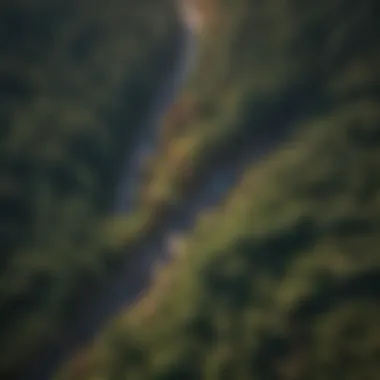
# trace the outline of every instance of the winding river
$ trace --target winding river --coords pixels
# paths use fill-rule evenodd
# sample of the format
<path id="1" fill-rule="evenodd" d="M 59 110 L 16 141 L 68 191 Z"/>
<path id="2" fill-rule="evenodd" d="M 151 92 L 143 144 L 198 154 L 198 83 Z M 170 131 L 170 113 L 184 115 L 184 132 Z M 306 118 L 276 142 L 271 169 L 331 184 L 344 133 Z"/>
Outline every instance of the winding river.
<path id="1" fill-rule="evenodd" d="M 138 298 L 149 285 L 155 264 L 171 259 L 169 243 L 172 238 L 191 229 L 197 215 L 203 210 L 218 204 L 238 180 L 248 165 L 262 156 L 269 149 L 274 147 L 270 137 L 267 143 L 261 141 L 253 147 L 252 142 L 247 142 L 210 168 L 207 174 L 182 205 L 163 222 L 159 230 L 134 251 L 132 260 L 128 254 L 125 264 L 121 266 L 118 273 L 96 294 L 89 306 L 81 308 L 76 315 L 74 326 L 70 326 L 70 335 L 59 341 L 54 347 L 50 346 L 33 364 L 18 380 L 50 380 L 59 365 L 86 345 L 91 343 L 98 333 L 110 320 Z M 164 82 L 144 122 L 139 128 L 141 133 L 132 155 L 128 156 L 120 176 L 121 181 L 116 193 L 112 212 L 116 215 L 130 212 L 133 207 L 136 186 L 139 182 L 139 170 L 143 159 L 152 151 L 157 138 L 159 122 L 180 89 L 196 57 L 196 38 L 188 28 L 184 27 L 182 34 L 182 41 L 179 46 L 174 68 Z"/>

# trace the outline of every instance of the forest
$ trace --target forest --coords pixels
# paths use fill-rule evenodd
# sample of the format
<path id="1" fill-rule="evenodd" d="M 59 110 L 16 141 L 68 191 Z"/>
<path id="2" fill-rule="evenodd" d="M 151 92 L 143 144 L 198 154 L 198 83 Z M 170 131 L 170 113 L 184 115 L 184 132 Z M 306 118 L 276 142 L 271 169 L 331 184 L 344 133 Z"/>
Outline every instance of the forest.
<path id="1" fill-rule="evenodd" d="M 380 378 L 380 105 L 380 80 L 379 3 L 375 0 L 322 0 L 314 3 L 295 0 L 199 0 L 190 2 L 202 16 L 203 27 L 194 35 L 197 54 L 188 76 L 156 124 L 158 138 L 138 174 L 132 209 L 117 213 L 113 212 L 126 162 L 131 161 L 152 105 L 175 68 L 186 35 L 175 0 L 16 0 L 2 0 L 0 7 L 0 242 L 0 379 L 11 380 L 368 380 Z M 118 274 L 139 277 L 138 261 L 150 259 L 149 285 L 130 302 L 125 302 L 89 340 L 79 336 L 96 320 L 101 298 Z M 38 377 L 32 373 L 48 365 L 51 358 L 45 354 L 61 348 L 68 343 L 48 377 Z M 116 289 L 127 294 L 136 290 Z"/>

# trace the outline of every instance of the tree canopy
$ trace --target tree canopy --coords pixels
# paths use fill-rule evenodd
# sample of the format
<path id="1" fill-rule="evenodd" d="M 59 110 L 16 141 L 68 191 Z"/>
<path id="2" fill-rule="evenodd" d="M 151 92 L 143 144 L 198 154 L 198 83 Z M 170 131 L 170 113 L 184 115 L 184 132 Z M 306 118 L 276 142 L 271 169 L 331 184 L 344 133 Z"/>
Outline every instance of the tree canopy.
<path id="1" fill-rule="evenodd" d="M 149 105 L 178 49 L 178 26 L 171 1 L 108 1 L 26 0 L 6 1 L 0 3 L 0 215 L 1 278 L 0 299 L 0 349 L 2 353 L 0 361 L 0 377 L 20 366 L 46 341 L 60 335 L 73 298 L 88 282 L 96 282 L 107 273 L 112 258 L 126 254 L 123 250 L 114 251 L 115 244 L 103 232 L 125 157 L 135 142 L 136 133 Z"/>
<path id="2" fill-rule="evenodd" d="M 0 97 L 1 140 L 0 203 L 1 285 L 0 292 L 0 378 L 6 376 L 33 359 L 33 353 L 50 340 L 57 340 L 68 331 L 72 307 L 89 288 L 112 276 L 125 254 L 133 257 L 135 245 L 164 230 L 167 221 L 177 209 L 180 216 L 215 172 L 235 163 L 242 172 L 236 184 L 225 195 L 219 205 L 198 210 L 194 224 L 174 247 L 175 257 L 157 273 L 149 291 L 105 330 L 94 346 L 74 358 L 56 377 L 61 380 L 231 380 L 373 379 L 379 377 L 380 220 L 380 109 L 379 104 L 380 54 L 377 0 L 324 0 L 304 3 L 297 0 L 201 0 L 194 2 L 204 13 L 196 65 L 177 101 L 161 121 L 160 140 L 146 165 L 134 213 L 115 219 L 109 213 L 120 169 L 135 141 L 134 136 L 164 73 L 169 72 L 179 42 L 178 23 L 171 0 L 18 1 L 0 4 Z"/>
<path id="3" fill-rule="evenodd" d="M 146 181 L 147 192 L 155 202 L 166 204 L 191 196 L 192 182 L 205 178 L 243 149 L 260 150 L 265 142 L 269 147 L 245 172 L 220 206 L 200 212 L 193 228 L 186 233 L 175 259 L 158 273 L 153 286 L 141 301 L 108 329 L 87 357 L 87 379 L 208 379 L 373 379 L 379 376 L 378 352 L 380 347 L 379 312 L 380 273 L 379 268 L 379 174 L 380 164 L 379 61 L 378 24 L 376 20 L 377 2 L 371 0 L 359 2 L 343 0 L 302 3 L 298 1 L 236 1 L 212 1 L 216 15 L 200 39 L 201 54 L 187 87 L 162 125 L 163 139 Z M 76 365 L 62 373 L 62 379 L 76 379 Z"/>

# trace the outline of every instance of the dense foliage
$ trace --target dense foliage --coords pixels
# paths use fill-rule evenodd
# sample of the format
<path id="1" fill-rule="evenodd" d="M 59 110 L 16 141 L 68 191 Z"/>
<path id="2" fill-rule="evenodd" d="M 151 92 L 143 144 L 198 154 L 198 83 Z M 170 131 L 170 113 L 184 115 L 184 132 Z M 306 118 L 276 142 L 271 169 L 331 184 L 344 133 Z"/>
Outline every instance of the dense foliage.
<path id="1" fill-rule="evenodd" d="M 0 5 L 0 241 L 1 252 L 0 279 L 0 378 L 29 359 L 40 344 L 62 332 L 62 324 L 68 317 L 72 297 L 90 281 L 95 281 L 113 268 L 106 263 L 124 254 L 103 232 L 103 225 L 113 200 L 120 171 L 150 102 L 177 50 L 177 26 L 171 1 L 77 0 L 3 0 Z"/>
<path id="2" fill-rule="evenodd" d="M 141 302 L 109 329 L 86 359 L 86 376 L 75 366 L 62 375 L 64 379 L 146 380 L 172 379 L 284 379 L 374 379 L 379 377 L 380 331 L 379 327 L 380 257 L 380 116 L 379 99 L 380 57 L 378 13 L 378 2 L 341 0 L 310 2 L 270 0 L 266 1 L 236 0 L 213 2 L 218 16 L 201 40 L 203 50 L 188 88 L 176 107 L 163 123 L 163 142 L 147 175 L 147 201 L 169 204 L 182 197 L 196 178 L 204 178 L 222 156 L 230 158 L 237 150 L 259 149 L 264 140 L 272 147 L 265 157 L 251 165 L 220 207 L 200 214 L 194 228 L 185 238 L 176 259 L 158 274 L 155 285 Z"/>

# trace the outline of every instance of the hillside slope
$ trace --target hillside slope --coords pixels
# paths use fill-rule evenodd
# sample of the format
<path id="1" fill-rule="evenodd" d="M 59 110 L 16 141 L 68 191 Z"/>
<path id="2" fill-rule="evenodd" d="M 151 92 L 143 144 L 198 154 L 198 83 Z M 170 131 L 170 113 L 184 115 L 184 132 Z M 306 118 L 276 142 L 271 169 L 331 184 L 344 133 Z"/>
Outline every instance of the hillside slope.
<path id="1" fill-rule="evenodd" d="M 0 3 L 0 245 L 1 249 L 0 280 L 0 378 L 5 379 L 29 361 L 47 341 L 58 340 L 67 333 L 78 293 L 82 294 L 115 270 L 115 257 L 122 258 L 130 253 L 116 248 L 103 232 L 103 225 L 115 200 L 115 189 L 122 173 L 126 157 L 134 146 L 139 128 L 163 79 L 172 69 L 179 42 L 179 27 L 173 3 L 165 0 L 123 1 L 118 0 L 96 1 L 26 0 L 6 1 Z"/>
<path id="2" fill-rule="evenodd" d="M 219 207 L 200 212 L 195 225 L 177 246 L 178 254 L 171 264 L 159 272 L 150 292 L 105 333 L 87 357 L 81 357 L 61 374 L 63 379 L 182 379 L 279 379 L 283 380 L 308 379 L 374 379 L 380 376 L 378 355 L 380 347 L 379 317 L 380 267 L 380 149 L 379 64 L 380 52 L 377 16 L 380 7 L 375 0 L 356 1 L 344 0 L 309 2 L 271 0 L 265 1 L 234 0 L 206 2 L 213 17 L 200 39 L 202 52 L 187 89 L 162 123 L 162 139 L 152 163 L 147 167 L 145 186 L 141 198 L 142 207 L 165 216 L 164 210 L 178 208 L 211 173 L 243 151 L 260 151 L 260 159 L 255 158 L 238 183 Z"/>

